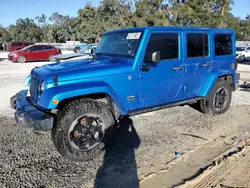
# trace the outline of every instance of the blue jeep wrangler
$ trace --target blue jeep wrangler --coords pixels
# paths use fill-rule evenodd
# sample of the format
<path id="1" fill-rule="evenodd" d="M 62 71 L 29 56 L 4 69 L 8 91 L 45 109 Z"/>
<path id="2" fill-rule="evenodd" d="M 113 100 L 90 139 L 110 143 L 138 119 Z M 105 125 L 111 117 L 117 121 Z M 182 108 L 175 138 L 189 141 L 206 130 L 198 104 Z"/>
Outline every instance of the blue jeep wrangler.
<path id="1" fill-rule="evenodd" d="M 104 33 L 97 49 L 90 59 L 50 64 L 34 68 L 26 80 L 26 85 L 29 85 L 29 90 L 22 90 L 10 99 L 12 108 L 16 109 L 15 116 L 17 123 L 23 126 L 45 131 L 51 131 L 53 143 L 61 155 L 70 160 L 77 161 L 89 160 L 101 152 L 112 139 L 112 133 L 116 123 L 120 118 L 179 105 L 192 104 L 197 104 L 202 112 L 207 114 L 218 115 L 227 111 L 230 105 L 232 94 L 238 87 L 239 76 L 236 72 L 235 36 L 234 31 L 230 29 L 175 27 L 147 27 L 143 28 L 129 28 Z"/>

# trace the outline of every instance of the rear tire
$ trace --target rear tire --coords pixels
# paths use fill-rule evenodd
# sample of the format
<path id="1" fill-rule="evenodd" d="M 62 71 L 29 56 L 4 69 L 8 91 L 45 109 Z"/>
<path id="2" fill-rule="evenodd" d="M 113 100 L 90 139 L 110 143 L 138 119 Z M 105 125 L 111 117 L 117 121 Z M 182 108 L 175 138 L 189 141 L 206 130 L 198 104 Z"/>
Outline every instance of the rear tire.
<path id="1" fill-rule="evenodd" d="M 113 115 L 111 111 L 104 103 L 95 101 L 90 99 L 78 99 L 67 104 L 58 114 L 56 120 L 55 125 L 51 133 L 53 142 L 56 148 L 61 155 L 66 158 L 72 161 L 77 161 L 79 162 L 89 160 L 95 157 L 104 151 L 104 150 L 111 141 L 115 124 L 115 120 Z"/>
<path id="2" fill-rule="evenodd" d="M 25 63 L 26 62 L 26 58 L 23 56 L 19 56 L 17 59 L 18 63 Z"/>
<path id="3" fill-rule="evenodd" d="M 50 57 L 49 55 L 49 61 L 52 62 L 54 61 L 54 58 L 52 54 Z"/>
<path id="4" fill-rule="evenodd" d="M 232 93 L 232 89 L 228 82 L 225 80 L 218 80 L 215 84 L 213 88 L 209 94 L 207 99 L 201 100 L 200 103 L 200 108 L 203 113 L 213 115 L 219 115 L 225 113 L 229 108 L 231 103 Z"/>

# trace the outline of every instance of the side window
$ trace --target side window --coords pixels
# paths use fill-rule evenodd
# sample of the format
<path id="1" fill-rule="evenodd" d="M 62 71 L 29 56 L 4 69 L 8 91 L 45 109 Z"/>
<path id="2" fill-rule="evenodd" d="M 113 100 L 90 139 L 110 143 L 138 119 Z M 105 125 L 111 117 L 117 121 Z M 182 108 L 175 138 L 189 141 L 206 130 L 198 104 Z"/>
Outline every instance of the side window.
<path id="1" fill-rule="evenodd" d="M 231 55 L 233 53 L 232 46 L 232 35 L 230 34 L 215 34 L 214 39 L 215 50 L 215 54 L 216 56 L 227 55 Z"/>
<path id="2" fill-rule="evenodd" d="M 249 48 L 248 46 L 247 51 L 250 52 L 250 47 Z"/>
<path id="3" fill-rule="evenodd" d="M 24 46 L 29 46 L 30 44 L 26 42 L 24 42 Z"/>
<path id="4" fill-rule="evenodd" d="M 179 51 L 178 34 L 176 33 L 165 33 L 161 34 L 152 34 L 149 41 L 145 55 L 147 55 L 151 54 L 156 51 L 160 51 L 161 55 L 161 60 L 172 59 L 178 59 L 179 55 Z"/>
<path id="5" fill-rule="evenodd" d="M 29 49 L 32 51 L 36 51 L 40 50 L 39 47 L 40 46 L 34 46 Z"/>
<path id="6" fill-rule="evenodd" d="M 22 43 L 16 42 L 12 42 L 12 46 L 22 46 Z"/>
<path id="7" fill-rule="evenodd" d="M 47 46 L 39 46 L 39 50 L 47 50 Z"/>
<path id="8" fill-rule="evenodd" d="M 191 57 L 204 57 L 208 56 L 208 34 L 198 33 L 189 33 L 191 34 L 187 34 L 187 57 L 193 58 Z"/>

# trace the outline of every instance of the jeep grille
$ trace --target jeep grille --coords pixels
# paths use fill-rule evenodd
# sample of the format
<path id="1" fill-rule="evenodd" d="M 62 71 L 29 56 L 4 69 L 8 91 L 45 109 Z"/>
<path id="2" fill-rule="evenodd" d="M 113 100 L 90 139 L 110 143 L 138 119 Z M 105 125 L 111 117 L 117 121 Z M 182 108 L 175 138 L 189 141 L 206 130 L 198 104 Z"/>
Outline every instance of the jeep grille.
<path id="1" fill-rule="evenodd" d="M 39 81 L 33 76 L 31 76 L 30 87 L 30 94 L 33 100 L 37 100 L 38 96 L 39 85 Z"/>

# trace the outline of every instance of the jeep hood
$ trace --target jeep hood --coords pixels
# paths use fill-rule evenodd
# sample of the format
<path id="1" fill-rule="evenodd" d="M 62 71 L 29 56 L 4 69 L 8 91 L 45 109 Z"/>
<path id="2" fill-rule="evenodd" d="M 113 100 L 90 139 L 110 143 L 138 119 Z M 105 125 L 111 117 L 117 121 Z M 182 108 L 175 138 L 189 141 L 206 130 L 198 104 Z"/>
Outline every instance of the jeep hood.
<path id="1" fill-rule="evenodd" d="M 60 60 L 64 60 L 73 58 L 78 57 L 87 56 L 88 58 L 88 54 L 78 53 L 71 53 L 69 54 L 62 54 L 53 56 L 53 57 L 56 61 Z"/>
<path id="2" fill-rule="evenodd" d="M 133 67 L 129 59 L 121 58 L 115 60 L 112 58 L 109 58 L 105 59 L 89 59 L 70 61 L 60 62 L 46 65 L 39 67 L 34 68 L 31 72 L 31 74 L 35 76 L 38 79 L 42 80 L 46 80 L 46 83 L 52 83 L 53 81 L 53 76 L 57 76 L 58 81 L 60 82 L 72 80 L 83 79 L 95 77 L 99 77 L 129 72 L 132 72 L 133 68 Z"/>

